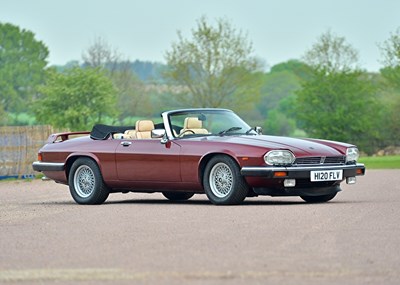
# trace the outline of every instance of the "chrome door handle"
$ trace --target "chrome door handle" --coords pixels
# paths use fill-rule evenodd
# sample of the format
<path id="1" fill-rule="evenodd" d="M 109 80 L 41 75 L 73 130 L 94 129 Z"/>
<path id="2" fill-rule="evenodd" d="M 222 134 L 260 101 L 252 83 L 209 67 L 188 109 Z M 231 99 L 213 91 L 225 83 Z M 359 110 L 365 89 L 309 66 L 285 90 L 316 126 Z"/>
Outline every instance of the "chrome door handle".
<path id="1" fill-rule="evenodd" d="M 122 144 L 121 145 L 125 147 L 129 146 L 133 143 L 128 141 L 124 141 L 120 143 Z"/>

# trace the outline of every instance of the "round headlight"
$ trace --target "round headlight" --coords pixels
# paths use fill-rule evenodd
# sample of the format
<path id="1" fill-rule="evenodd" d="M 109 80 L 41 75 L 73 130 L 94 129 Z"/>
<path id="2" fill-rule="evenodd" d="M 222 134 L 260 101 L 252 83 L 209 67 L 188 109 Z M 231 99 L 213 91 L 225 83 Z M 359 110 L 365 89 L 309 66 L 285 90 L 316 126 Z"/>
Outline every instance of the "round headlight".
<path id="1" fill-rule="evenodd" d="M 349 162 L 356 162 L 358 160 L 359 156 L 359 152 L 357 148 L 355 147 L 351 147 L 346 150 L 346 161 Z"/>
<path id="2" fill-rule="evenodd" d="M 267 164 L 272 165 L 289 165 L 293 163 L 295 159 L 295 158 L 294 154 L 290 151 L 286 150 L 273 150 L 264 155 L 264 160 Z"/>

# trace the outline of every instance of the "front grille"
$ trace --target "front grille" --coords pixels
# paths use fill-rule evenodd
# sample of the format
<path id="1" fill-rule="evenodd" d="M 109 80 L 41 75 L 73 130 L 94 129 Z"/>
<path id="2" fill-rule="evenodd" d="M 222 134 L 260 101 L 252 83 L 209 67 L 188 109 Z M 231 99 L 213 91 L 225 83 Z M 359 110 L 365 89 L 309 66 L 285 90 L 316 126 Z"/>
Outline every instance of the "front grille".
<path id="1" fill-rule="evenodd" d="M 346 156 L 337 156 L 333 157 L 326 157 L 325 162 L 324 160 L 324 164 L 344 164 L 346 161 Z"/>
<path id="2" fill-rule="evenodd" d="M 321 157 L 307 157 L 303 158 L 296 158 L 294 164 L 301 165 L 318 164 L 322 163 L 321 162 Z"/>
<path id="3" fill-rule="evenodd" d="M 338 164 L 345 164 L 346 160 L 346 156 L 333 156 L 331 157 L 308 157 L 296 158 L 295 162 L 292 164 L 297 165 L 311 165 Z"/>

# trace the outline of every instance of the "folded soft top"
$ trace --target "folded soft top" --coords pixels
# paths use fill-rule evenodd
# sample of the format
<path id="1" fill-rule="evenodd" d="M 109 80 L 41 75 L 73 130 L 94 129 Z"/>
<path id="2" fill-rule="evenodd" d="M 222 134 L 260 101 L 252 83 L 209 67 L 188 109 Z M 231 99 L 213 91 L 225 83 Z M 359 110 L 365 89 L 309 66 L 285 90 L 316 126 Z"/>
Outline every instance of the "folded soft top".
<path id="1" fill-rule="evenodd" d="M 103 140 L 108 139 L 109 136 L 115 133 L 124 133 L 126 130 L 131 129 L 136 129 L 132 126 L 112 126 L 100 124 L 98 124 L 94 126 L 93 127 L 90 134 L 90 138 L 97 140 Z"/>

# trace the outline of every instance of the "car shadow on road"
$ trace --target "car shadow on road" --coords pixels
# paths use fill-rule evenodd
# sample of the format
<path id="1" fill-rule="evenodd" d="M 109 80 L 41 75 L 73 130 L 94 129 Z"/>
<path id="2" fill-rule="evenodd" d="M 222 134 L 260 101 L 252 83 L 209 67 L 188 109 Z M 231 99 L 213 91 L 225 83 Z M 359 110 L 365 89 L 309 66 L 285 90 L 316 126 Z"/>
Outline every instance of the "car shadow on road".
<path id="1" fill-rule="evenodd" d="M 153 205 L 175 205 L 188 206 L 186 205 L 195 206 L 214 206 L 209 200 L 205 199 L 204 200 L 196 199 L 184 201 L 173 201 L 158 199 L 141 199 L 137 200 L 133 199 L 129 199 L 127 200 L 107 201 L 103 204 L 120 204 Z M 308 205 L 311 203 L 307 203 L 301 200 L 296 201 L 292 200 L 256 200 L 250 200 L 245 200 L 245 201 L 238 205 L 229 205 L 230 207 L 259 206 L 275 206 L 304 205 Z M 348 203 L 354 203 L 347 201 L 331 201 L 326 203 L 315 203 L 314 205 L 320 204 L 329 205 L 341 204 Z"/>
<path id="2" fill-rule="evenodd" d="M 128 199 L 108 200 L 101 205 L 105 206 L 110 205 L 156 205 L 160 205 L 199 206 L 215 206 L 206 198 L 202 199 L 197 198 L 184 201 L 172 201 L 165 199 L 161 198 L 159 199 L 155 198 L 145 199 L 142 198 L 138 199 Z M 269 200 L 265 199 L 249 198 L 238 205 L 227 205 L 233 207 L 256 206 L 299 206 L 303 205 L 308 206 L 311 204 L 316 205 L 332 206 L 340 204 L 347 204 L 362 203 L 366 201 L 341 200 L 335 200 L 324 203 L 306 203 L 300 199 L 296 200 L 292 199 L 284 200 L 277 198 L 272 198 Z M 70 201 L 65 200 L 59 201 L 33 202 L 26 203 L 32 205 L 40 205 L 55 206 L 60 205 L 81 206 L 83 205 L 79 205 L 71 199 Z M 93 206 L 99 206 L 98 204 Z"/>

